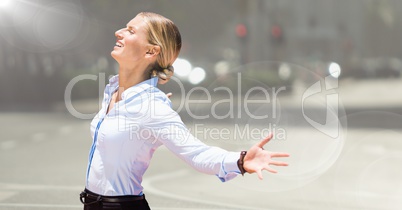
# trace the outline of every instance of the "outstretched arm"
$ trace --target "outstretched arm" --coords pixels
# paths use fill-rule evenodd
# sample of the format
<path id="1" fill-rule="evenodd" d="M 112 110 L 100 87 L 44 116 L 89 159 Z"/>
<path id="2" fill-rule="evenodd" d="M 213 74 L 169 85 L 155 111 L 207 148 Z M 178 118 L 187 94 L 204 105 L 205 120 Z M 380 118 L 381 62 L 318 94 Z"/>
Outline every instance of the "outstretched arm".
<path id="1" fill-rule="evenodd" d="M 264 150 L 263 146 L 267 143 L 272 139 L 273 135 L 271 132 L 267 137 L 254 145 L 248 150 L 244 158 L 243 165 L 245 172 L 250 173 L 257 173 L 259 179 L 263 179 L 262 173 L 263 169 L 272 173 L 277 173 L 277 171 L 270 167 L 270 165 L 281 166 L 288 166 L 287 162 L 276 161 L 271 158 L 289 157 L 289 154 L 280 152 L 273 152 Z"/>

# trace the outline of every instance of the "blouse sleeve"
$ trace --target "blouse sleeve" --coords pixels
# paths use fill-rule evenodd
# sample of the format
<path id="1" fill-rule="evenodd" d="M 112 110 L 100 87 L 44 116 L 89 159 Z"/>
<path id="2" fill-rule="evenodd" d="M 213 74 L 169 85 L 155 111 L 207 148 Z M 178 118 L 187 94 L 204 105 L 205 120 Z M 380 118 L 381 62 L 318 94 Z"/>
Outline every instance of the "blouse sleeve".
<path id="1" fill-rule="evenodd" d="M 152 100 L 149 113 L 146 122 L 142 125 L 142 129 L 146 129 L 151 132 L 155 139 L 165 145 L 169 150 L 196 170 L 206 174 L 214 174 L 223 182 L 230 180 L 237 176 L 240 172 L 237 164 L 240 154 L 239 152 L 230 152 L 218 147 L 208 146 L 193 136 L 183 123 L 179 115 L 172 109 L 168 103 L 161 100 Z"/>

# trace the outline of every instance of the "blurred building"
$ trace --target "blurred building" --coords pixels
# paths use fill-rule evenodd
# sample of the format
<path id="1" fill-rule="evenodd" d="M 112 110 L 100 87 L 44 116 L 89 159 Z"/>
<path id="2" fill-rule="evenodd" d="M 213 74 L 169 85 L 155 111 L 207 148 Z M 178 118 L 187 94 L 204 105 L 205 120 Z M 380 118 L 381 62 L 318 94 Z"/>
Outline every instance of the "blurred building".
<path id="1" fill-rule="evenodd" d="M 347 73 L 362 65 L 362 61 L 366 58 L 372 58 L 383 57 L 401 59 L 402 55 L 402 24 L 401 19 L 402 1 L 384 0 L 353 1 L 341 0 L 310 0 L 288 1 L 268 0 L 264 1 L 247 1 L 247 5 L 241 5 L 239 9 L 243 15 L 249 29 L 247 48 L 241 49 L 247 51 L 247 62 L 262 60 L 277 60 L 302 64 L 306 62 L 317 61 L 334 61 L 340 63 Z"/>
<path id="2" fill-rule="evenodd" d="M 180 56 L 205 69 L 207 73 L 207 78 L 217 78 L 213 67 L 219 62 L 224 61 L 232 64 L 230 68 L 249 63 L 260 61 L 276 61 L 308 66 L 312 62 L 338 62 L 343 70 L 342 75 L 372 75 L 376 77 L 386 73 L 390 69 L 398 68 L 398 63 L 402 57 L 402 10 L 402 1 L 394 0 L 257 0 L 245 1 L 241 0 L 169 1 L 158 0 L 152 1 L 141 0 L 137 1 L 123 0 L 117 2 L 104 0 L 72 1 L 59 1 L 41 0 L 21 1 L 15 0 L 8 6 L 0 6 L 0 103 L 2 107 L 16 107 L 16 103 L 28 106 L 35 104 L 41 105 L 63 100 L 64 90 L 68 82 L 77 75 L 106 73 L 106 77 L 116 73 L 114 61 L 109 55 L 114 43 L 114 31 L 124 26 L 127 21 L 140 11 L 153 11 L 171 18 L 179 27 L 183 36 L 183 48 Z M 98 97 L 98 81 L 87 81 L 72 91 L 75 98 Z M 372 68 L 374 73 L 367 73 Z"/>

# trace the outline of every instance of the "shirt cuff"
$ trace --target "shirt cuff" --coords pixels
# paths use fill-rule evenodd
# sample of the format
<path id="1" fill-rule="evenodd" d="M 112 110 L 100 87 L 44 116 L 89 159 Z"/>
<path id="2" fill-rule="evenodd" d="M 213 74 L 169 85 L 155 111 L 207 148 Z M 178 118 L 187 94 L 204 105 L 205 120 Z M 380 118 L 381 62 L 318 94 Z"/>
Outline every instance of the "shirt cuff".
<path id="1" fill-rule="evenodd" d="M 240 157 L 240 153 L 238 152 L 231 152 L 225 157 L 224 164 L 224 169 L 225 173 L 228 173 L 235 172 L 239 174 L 241 173 L 239 167 L 238 169 L 237 161 L 238 161 Z"/>

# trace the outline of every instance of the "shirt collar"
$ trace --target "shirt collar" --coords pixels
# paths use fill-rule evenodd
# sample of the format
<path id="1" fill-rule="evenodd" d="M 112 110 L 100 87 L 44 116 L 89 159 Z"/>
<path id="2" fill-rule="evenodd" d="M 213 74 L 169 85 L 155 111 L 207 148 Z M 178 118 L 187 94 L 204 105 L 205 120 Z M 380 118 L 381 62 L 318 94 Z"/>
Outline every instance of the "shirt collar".
<path id="1" fill-rule="evenodd" d="M 139 92 L 143 91 L 148 88 L 153 87 L 157 87 L 158 81 L 158 77 L 153 77 L 133 86 L 125 90 L 121 95 L 122 99 L 125 99 L 127 95 L 131 95 L 130 94 Z M 118 80 L 119 82 L 119 75 L 115 75 L 109 79 L 109 84 L 110 86 L 108 90 L 109 94 L 110 94 L 115 91 L 118 87 L 119 85 Z"/>
<path id="2" fill-rule="evenodd" d="M 109 79 L 109 83 L 106 87 L 105 90 L 105 94 L 106 92 L 109 96 L 110 95 L 114 92 L 115 92 L 118 87 L 119 75 L 115 75 Z"/>

